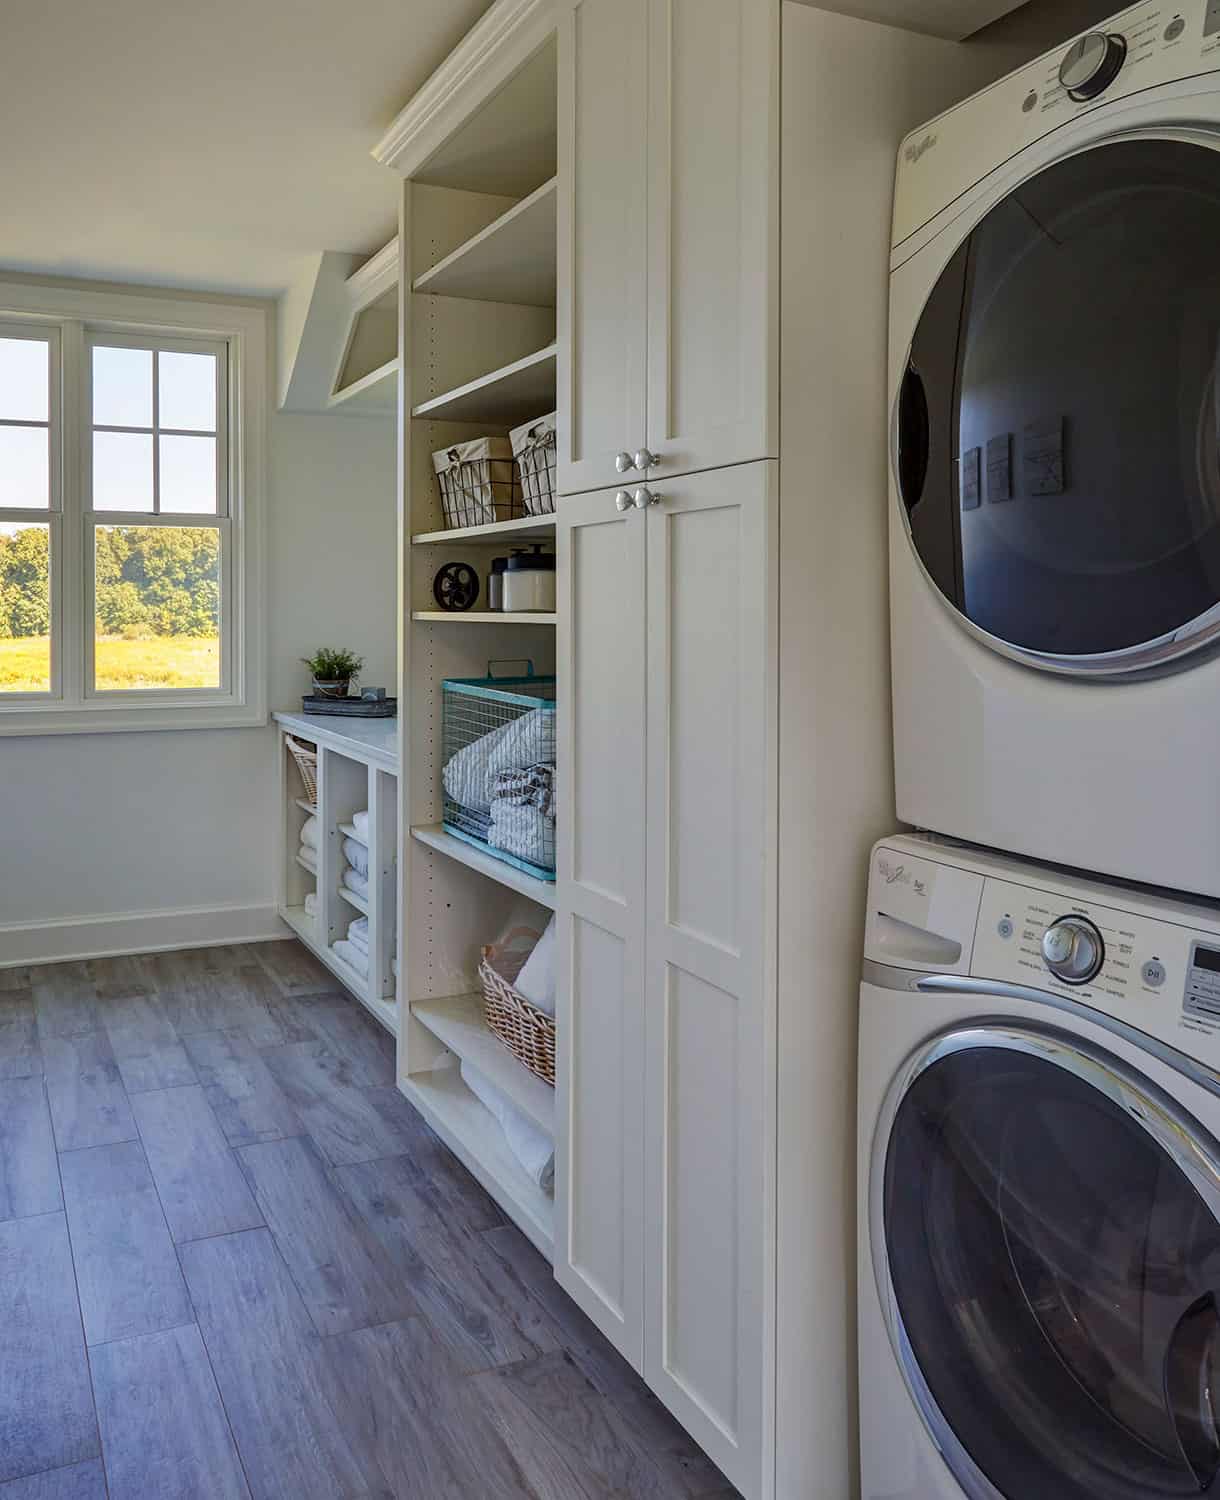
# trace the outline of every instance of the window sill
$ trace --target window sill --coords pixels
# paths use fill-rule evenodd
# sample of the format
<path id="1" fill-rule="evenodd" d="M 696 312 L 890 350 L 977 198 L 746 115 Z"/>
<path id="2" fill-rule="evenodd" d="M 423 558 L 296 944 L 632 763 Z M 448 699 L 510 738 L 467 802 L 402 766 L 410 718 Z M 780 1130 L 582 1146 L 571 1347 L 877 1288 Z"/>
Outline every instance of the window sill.
<path id="1" fill-rule="evenodd" d="M 0 737 L 250 728 L 266 725 L 270 719 L 265 708 L 224 704 L 204 707 L 167 706 L 162 708 L 135 706 L 96 709 L 0 706 Z"/>

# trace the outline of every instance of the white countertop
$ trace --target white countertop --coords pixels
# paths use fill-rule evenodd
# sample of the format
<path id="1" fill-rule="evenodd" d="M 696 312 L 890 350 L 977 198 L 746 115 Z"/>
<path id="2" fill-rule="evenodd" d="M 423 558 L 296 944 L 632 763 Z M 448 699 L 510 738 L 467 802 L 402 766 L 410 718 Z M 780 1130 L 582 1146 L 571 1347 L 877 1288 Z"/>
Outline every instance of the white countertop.
<path id="1" fill-rule="evenodd" d="M 398 768 L 398 718 L 366 719 L 334 715 L 313 715 L 289 711 L 275 711 L 272 717 L 283 727 L 315 743 L 324 745 L 361 761 L 372 762 L 396 772 Z"/>

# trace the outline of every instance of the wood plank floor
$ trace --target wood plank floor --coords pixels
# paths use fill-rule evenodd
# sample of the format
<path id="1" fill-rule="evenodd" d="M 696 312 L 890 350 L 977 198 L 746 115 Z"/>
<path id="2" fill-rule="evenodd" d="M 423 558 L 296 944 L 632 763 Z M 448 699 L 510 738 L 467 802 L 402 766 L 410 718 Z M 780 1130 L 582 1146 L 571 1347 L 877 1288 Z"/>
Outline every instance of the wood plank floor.
<path id="1" fill-rule="evenodd" d="M 393 1042 L 295 941 L 0 970 L 0 1500 L 570 1500 L 698 1500 L 736 1493 L 553 1280 L 549 1267 L 396 1090 Z"/>

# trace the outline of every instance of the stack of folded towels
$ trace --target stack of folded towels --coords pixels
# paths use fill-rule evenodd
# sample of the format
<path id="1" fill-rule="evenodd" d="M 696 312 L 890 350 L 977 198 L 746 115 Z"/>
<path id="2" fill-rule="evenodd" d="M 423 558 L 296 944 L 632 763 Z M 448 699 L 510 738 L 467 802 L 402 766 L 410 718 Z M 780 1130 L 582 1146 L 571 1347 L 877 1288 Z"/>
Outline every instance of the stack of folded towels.
<path id="1" fill-rule="evenodd" d="M 319 831 L 317 815 L 310 815 L 302 825 L 298 855 L 302 864 L 316 876 L 317 872 L 318 842 Z"/>
<path id="2" fill-rule="evenodd" d="M 346 938 L 335 942 L 333 950 L 361 975 L 367 977 L 369 966 L 369 920 L 367 916 L 361 916 L 349 923 Z"/>
<path id="3" fill-rule="evenodd" d="M 363 810 L 354 814 L 351 821 L 356 835 L 346 835 L 341 845 L 344 863 L 341 879 L 342 886 L 367 902 L 369 895 L 369 811 Z M 333 950 L 360 975 L 367 976 L 369 971 L 369 921 L 367 916 L 361 916 L 349 923 L 346 937 L 335 942 Z"/>

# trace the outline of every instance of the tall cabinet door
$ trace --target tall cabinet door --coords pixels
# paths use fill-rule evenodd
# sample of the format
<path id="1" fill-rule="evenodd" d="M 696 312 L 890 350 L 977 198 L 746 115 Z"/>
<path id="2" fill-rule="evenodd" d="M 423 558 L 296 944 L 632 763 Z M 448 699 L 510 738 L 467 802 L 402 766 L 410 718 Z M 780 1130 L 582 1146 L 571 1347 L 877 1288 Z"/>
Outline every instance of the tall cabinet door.
<path id="1" fill-rule="evenodd" d="M 778 206 L 779 0 L 649 0 L 648 248 L 648 447 L 662 460 L 657 477 L 778 455 Z"/>
<path id="2" fill-rule="evenodd" d="M 632 1364 L 642 1369 L 643 1329 L 644 783 L 645 518 L 637 511 L 618 512 L 613 490 L 561 499 L 556 527 L 560 587 L 558 639 L 558 753 L 562 774 L 557 896 L 558 1078 L 557 1100 L 555 1268 L 557 1280 Z"/>
<path id="3" fill-rule="evenodd" d="M 774 851 L 776 834 L 776 464 L 762 461 L 657 484 L 661 497 L 648 514 L 648 636 L 646 1038 L 646 1246 L 645 1375 L 649 1384 L 746 1496 L 760 1496 L 773 1355 L 774 1163 Z"/>
<path id="4" fill-rule="evenodd" d="M 646 318 L 647 0 L 561 0 L 559 34 L 559 221 L 558 382 L 559 386 L 558 487 L 564 494 L 616 483 L 615 455 L 638 450 L 645 443 Z"/>

